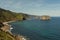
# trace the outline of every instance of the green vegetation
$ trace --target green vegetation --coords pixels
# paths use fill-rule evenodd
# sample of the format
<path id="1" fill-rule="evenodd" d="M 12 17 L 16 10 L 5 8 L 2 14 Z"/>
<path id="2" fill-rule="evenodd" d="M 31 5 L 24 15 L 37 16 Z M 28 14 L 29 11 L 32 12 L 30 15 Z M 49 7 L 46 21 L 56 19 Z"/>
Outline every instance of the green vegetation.
<path id="1" fill-rule="evenodd" d="M 15 40 L 15 39 L 14 35 L 11 35 L 10 33 L 2 31 L 1 28 L 1 27 L 5 26 L 1 24 L 2 22 L 13 21 L 17 21 L 26 20 L 26 18 L 30 17 L 28 15 L 23 13 L 19 13 L 11 12 L 11 11 L 0 8 L 0 22 L 1 22 L 0 25 L 0 40 Z"/>
<path id="2" fill-rule="evenodd" d="M 23 20 L 23 18 L 27 19 L 25 18 L 29 15 L 23 13 L 19 13 L 11 12 L 11 11 L 0 8 L 0 21 L 2 22 L 15 20 Z"/>
<path id="3" fill-rule="evenodd" d="M 9 33 L 5 32 L 0 29 L 0 40 L 15 40 L 15 38 L 11 35 Z"/>

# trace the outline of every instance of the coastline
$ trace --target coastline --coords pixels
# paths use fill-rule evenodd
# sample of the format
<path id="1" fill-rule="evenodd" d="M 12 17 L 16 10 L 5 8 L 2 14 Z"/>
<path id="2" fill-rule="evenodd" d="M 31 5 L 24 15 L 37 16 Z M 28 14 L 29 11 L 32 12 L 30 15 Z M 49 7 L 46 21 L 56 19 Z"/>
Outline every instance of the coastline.
<path id="1" fill-rule="evenodd" d="M 8 22 L 3 22 L 3 24 L 6 24 L 14 22 L 16 21 L 6 21 Z"/>
<path id="2" fill-rule="evenodd" d="M 8 24 L 16 21 L 9 21 L 7 22 L 3 22 L 4 25 L 8 25 L 10 27 L 9 32 L 12 33 L 11 30 L 13 29 L 12 25 Z"/>
<path id="3" fill-rule="evenodd" d="M 10 25 L 8 24 L 14 22 L 17 22 L 15 21 L 9 21 L 7 22 L 3 22 L 4 25 L 9 25 L 7 26 L 11 28 L 8 30 L 9 33 L 14 36 L 16 40 L 26 40 L 29 39 L 25 37 L 25 36 L 17 34 L 17 35 L 14 34 L 10 31 L 14 28 Z"/>

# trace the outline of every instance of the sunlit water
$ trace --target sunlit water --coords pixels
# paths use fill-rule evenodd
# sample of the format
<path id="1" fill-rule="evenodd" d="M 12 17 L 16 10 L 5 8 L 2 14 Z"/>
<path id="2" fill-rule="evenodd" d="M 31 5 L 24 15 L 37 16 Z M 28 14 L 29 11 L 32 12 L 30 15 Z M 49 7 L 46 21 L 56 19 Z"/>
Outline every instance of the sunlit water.
<path id="1" fill-rule="evenodd" d="M 53 17 L 55 18 L 51 18 L 51 20 L 47 21 L 35 20 L 28 20 L 17 22 L 11 23 L 11 25 L 12 25 L 14 29 L 11 31 L 14 33 L 23 35 L 28 37 L 29 38 L 31 39 L 29 40 L 60 40 L 60 18 L 58 17 Z"/>

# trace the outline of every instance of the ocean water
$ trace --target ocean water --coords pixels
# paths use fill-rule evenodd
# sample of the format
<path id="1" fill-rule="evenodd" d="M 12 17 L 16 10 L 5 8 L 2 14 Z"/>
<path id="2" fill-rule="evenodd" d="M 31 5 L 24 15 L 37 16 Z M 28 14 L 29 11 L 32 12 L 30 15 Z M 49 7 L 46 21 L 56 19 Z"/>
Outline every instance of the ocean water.
<path id="1" fill-rule="evenodd" d="M 22 21 L 11 23 L 11 24 L 14 29 L 11 31 L 14 33 L 23 35 L 28 37 L 29 38 L 31 39 L 29 40 L 60 40 L 60 17 L 52 17 L 51 20 L 46 21 L 38 20 L 32 19 L 34 20 L 28 20 Z"/>

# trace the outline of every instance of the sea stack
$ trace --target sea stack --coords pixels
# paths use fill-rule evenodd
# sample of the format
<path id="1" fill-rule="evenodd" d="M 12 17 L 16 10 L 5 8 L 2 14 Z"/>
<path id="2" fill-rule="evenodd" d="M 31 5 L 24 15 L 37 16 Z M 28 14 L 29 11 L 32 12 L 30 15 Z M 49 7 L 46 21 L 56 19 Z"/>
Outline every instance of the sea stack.
<path id="1" fill-rule="evenodd" d="M 50 16 L 46 15 L 42 15 L 44 16 L 40 16 L 40 20 L 50 20 L 51 19 Z"/>

